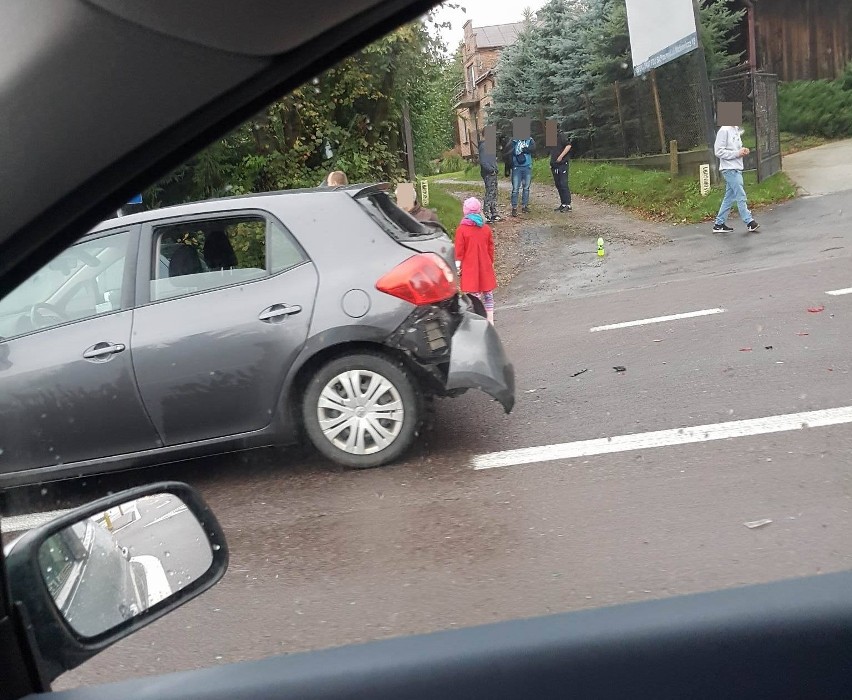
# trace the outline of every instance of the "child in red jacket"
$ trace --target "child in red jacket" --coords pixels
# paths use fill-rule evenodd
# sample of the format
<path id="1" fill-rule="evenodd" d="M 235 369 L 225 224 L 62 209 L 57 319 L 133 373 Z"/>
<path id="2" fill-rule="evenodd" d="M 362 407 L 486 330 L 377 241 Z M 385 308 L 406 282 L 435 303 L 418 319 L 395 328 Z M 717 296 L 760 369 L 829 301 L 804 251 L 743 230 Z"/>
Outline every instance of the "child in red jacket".
<path id="1" fill-rule="evenodd" d="M 460 271 L 462 292 L 473 294 L 479 298 L 484 304 L 489 322 L 494 324 L 494 301 L 493 292 L 497 285 L 494 267 L 494 242 L 491 228 L 483 222 L 481 202 L 476 198 L 468 198 L 463 205 L 464 216 L 455 232 L 455 257 Z"/>

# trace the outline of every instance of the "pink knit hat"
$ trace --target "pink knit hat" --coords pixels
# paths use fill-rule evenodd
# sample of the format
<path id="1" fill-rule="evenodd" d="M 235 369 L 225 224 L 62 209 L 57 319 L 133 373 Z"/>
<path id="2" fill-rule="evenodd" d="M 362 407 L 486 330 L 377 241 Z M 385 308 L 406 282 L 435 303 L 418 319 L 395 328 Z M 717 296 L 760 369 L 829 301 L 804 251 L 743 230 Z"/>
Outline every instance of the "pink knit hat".
<path id="1" fill-rule="evenodd" d="M 481 213 L 482 209 L 482 205 L 479 199 L 472 197 L 465 200 L 463 204 L 463 211 L 464 215 L 473 214 L 477 214 Z"/>

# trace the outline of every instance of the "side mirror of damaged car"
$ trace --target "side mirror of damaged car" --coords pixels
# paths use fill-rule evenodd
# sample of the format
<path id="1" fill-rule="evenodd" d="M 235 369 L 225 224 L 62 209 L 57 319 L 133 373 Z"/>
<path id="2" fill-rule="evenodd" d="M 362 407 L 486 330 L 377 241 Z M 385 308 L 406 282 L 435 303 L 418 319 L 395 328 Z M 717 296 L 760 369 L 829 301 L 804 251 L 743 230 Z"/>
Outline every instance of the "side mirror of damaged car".
<path id="1" fill-rule="evenodd" d="M 10 598 L 22 630 L 26 632 L 40 683 L 46 686 L 63 672 L 77 667 L 106 648 L 201 594 L 219 581 L 227 570 L 228 552 L 222 529 L 202 498 L 190 486 L 175 482 L 162 482 L 132 489 L 87 504 L 25 534 L 6 548 L 6 570 Z"/>

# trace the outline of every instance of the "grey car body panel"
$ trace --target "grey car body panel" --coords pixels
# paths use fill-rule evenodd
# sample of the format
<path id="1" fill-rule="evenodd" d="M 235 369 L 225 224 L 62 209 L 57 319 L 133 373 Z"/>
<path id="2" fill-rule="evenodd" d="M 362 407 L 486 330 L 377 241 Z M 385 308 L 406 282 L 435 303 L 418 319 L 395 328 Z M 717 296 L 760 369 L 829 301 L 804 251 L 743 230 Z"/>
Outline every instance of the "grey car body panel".
<path id="1" fill-rule="evenodd" d="M 452 338 L 449 370 L 446 385 L 447 389 L 474 388 L 480 389 L 500 402 L 507 414 L 511 412 L 515 401 L 515 382 L 513 366 L 509 363 L 502 345 L 492 324 L 484 318 L 470 311 L 465 311 L 462 319 Z"/>
<path id="2" fill-rule="evenodd" d="M 128 310 L 87 319 L 13 339 L 0 345 L 0 475 L 34 466 L 56 466 L 133 451 L 151 449 L 160 445 L 159 438 L 144 409 L 136 387 L 130 352 L 132 312 Z M 103 361 L 93 362 L 82 358 L 83 351 L 99 342 L 122 343 L 128 348 Z"/>
<path id="3" fill-rule="evenodd" d="M 149 270 L 154 241 L 152 226 L 145 224 L 143 228 L 138 269 L 139 294 L 145 303 L 138 306 L 134 315 L 132 356 L 142 399 L 165 445 L 172 446 L 260 430 L 271 423 L 286 370 L 298 354 L 308 333 L 317 291 L 318 273 L 310 261 L 271 276 L 244 283 L 153 302 L 149 301 Z M 300 312 L 272 321 L 263 321 L 259 317 L 264 310 L 278 304 L 299 307 Z M 156 223 L 172 223 L 173 219 L 167 218 Z"/>
<path id="4" fill-rule="evenodd" d="M 54 333 L 52 373 L 62 373 L 62 383 L 49 373 L 44 376 L 42 397 L 29 412 L 20 412 L 21 402 L 33 399 L 8 390 L 20 362 L 16 359 L 5 380 L 0 364 L 0 412 L 14 414 L 21 425 L 86 421 L 99 447 L 86 443 L 86 431 L 53 433 L 48 440 L 34 442 L 29 435 L 0 457 L 0 483 L 8 484 L 180 460 L 214 452 L 293 442 L 298 436 L 298 407 L 302 398 L 294 390 L 298 374 L 318 353 L 356 343 L 391 353 L 387 340 L 408 322 L 417 306 L 377 290 L 376 283 L 397 265 L 420 252 L 436 253 L 453 269 L 453 244 L 442 231 L 421 229 L 416 221 L 402 223 L 414 231 L 385 231 L 359 199 L 385 192 L 387 185 L 356 185 L 338 189 L 302 190 L 219 199 L 149 211 L 106 221 L 89 233 L 91 238 L 115 230 L 133 230 L 136 265 L 127 265 L 123 304 L 133 309 L 25 336 L 39 349 L 28 351 L 34 358 L 45 352 L 43 332 Z M 251 214 L 263 216 L 288 230 L 310 260 L 273 276 L 151 302 L 151 267 L 159 262 L 154 252 L 154 229 L 160 224 Z M 454 338 L 449 389 L 482 388 L 510 410 L 513 399 L 513 375 L 494 330 L 467 320 Z M 123 317 L 123 334 L 102 332 L 79 350 L 105 339 L 128 347 L 105 363 L 68 364 L 69 339 L 74 333 Z M 276 304 L 300 307 L 301 311 L 271 324 L 258 318 L 261 312 Z M 78 404 L 72 406 L 51 388 L 65 386 L 73 377 L 79 377 Z M 84 405 L 83 386 L 101 387 L 102 400 Z M 414 352 L 401 352 L 417 370 L 419 359 Z M 358 297 L 357 314 L 344 300 Z M 447 364 L 430 377 L 447 377 Z M 32 377 L 20 377 L 21 386 L 32 386 Z M 476 356 L 485 353 L 487 360 L 477 363 Z"/>

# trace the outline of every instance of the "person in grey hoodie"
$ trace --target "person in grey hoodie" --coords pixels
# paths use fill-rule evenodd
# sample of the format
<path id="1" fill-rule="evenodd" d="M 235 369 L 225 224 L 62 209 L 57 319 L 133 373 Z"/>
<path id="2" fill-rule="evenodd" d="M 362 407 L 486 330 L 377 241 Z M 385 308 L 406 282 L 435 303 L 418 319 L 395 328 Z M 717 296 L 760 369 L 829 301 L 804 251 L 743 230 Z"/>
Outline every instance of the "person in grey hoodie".
<path id="1" fill-rule="evenodd" d="M 714 147 L 715 154 L 719 161 L 719 169 L 726 183 L 725 193 L 713 227 L 713 233 L 733 232 L 733 228 L 727 226 L 726 221 L 735 202 L 740 216 L 750 233 L 758 230 L 759 225 L 754 219 L 747 205 L 747 199 L 743 181 L 743 158 L 750 153 L 750 149 L 743 147 L 741 136 L 741 130 L 739 126 L 721 126 L 717 134 Z"/>
<path id="2" fill-rule="evenodd" d="M 490 154 L 486 145 L 484 132 L 479 135 L 478 154 L 481 172 L 485 187 L 485 193 L 483 214 L 486 222 L 491 223 L 503 220 L 497 212 L 498 176 L 499 169 L 496 152 Z"/>

